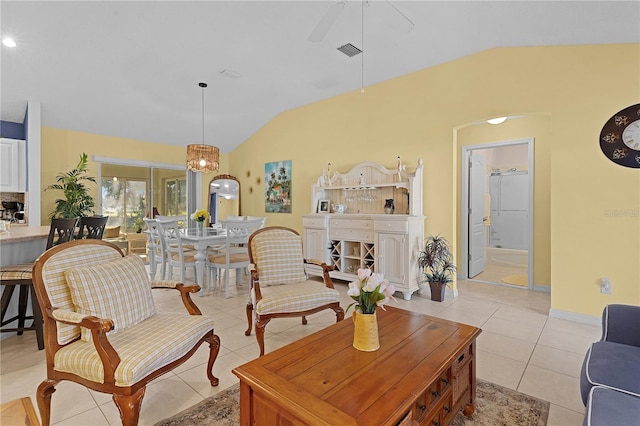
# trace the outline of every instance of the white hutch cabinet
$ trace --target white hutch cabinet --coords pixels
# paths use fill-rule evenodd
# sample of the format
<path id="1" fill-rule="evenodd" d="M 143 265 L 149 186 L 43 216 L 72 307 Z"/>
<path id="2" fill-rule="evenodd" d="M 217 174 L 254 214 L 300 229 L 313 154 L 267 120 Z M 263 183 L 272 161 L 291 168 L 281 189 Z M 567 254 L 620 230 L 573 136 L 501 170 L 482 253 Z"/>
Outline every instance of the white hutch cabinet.
<path id="1" fill-rule="evenodd" d="M 355 279 L 358 268 L 369 268 L 384 275 L 408 301 L 412 293 L 418 290 L 420 281 L 419 270 L 416 261 L 424 239 L 424 217 L 422 213 L 422 183 L 423 163 L 420 159 L 413 174 L 402 167 L 398 170 L 388 169 L 378 163 L 368 162 L 359 164 L 345 174 L 336 172 L 331 176 L 321 176 L 312 187 L 312 214 L 303 216 L 303 233 L 305 257 L 318 260 L 334 266 L 335 270 L 330 275 L 335 278 L 350 281 Z M 384 206 L 391 198 L 396 209 L 393 214 L 385 214 Z M 308 265 L 307 273 L 321 276 L 322 272 L 318 266 Z M 342 213 L 337 213 L 340 204 L 347 209 Z"/>

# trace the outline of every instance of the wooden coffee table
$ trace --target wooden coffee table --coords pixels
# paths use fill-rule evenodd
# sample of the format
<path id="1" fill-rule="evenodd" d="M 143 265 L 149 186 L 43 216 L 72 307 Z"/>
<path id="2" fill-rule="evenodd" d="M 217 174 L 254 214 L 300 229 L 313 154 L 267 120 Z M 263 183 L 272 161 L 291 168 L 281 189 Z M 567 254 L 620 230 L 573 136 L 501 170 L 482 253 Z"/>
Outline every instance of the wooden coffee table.
<path id="1" fill-rule="evenodd" d="M 322 425 L 448 425 L 460 409 L 468 416 L 473 414 L 476 382 L 475 369 L 475 340 L 482 330 L 470 326 L 387 306 L 387 311 L 377 310 L 380 341 L 380 349 L 374 352 L 361 352 L 352 347 L 353 325 L 349 318 L 232 370 L 240 378 L 240 425 L 286 425 L 297 424 Z"/>

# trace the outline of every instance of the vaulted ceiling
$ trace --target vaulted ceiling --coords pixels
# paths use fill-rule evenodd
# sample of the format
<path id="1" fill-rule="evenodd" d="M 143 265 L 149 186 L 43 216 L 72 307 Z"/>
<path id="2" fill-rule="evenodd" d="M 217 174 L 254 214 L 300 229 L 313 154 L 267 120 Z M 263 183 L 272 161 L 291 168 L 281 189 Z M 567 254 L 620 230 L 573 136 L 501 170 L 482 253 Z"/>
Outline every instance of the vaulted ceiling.
<path id="1" fill-rule="evenodd" d="M 22 123 L 27 100 L 42 102 L 42 125 L 53 127 L 176 145 L 202 142 L 202 90 L 197 83 L 205 81 L 205 142 L 219 146 L 223 152 L 230 152 L 280 112 L 495 47 L 640 42 L 640 1 L 342 1 L 339 8 L 331 1 L 7 1 L 0 2 L 1 36 L 12 36 L 17 42 L 16 48 L 1 47 L 1 119 Z M 307 39 L 327 11 L 338 11 L 321 42 L 312 42 Z M 365 52 L 350 58 L 336 49 L 349 42 Z"/>

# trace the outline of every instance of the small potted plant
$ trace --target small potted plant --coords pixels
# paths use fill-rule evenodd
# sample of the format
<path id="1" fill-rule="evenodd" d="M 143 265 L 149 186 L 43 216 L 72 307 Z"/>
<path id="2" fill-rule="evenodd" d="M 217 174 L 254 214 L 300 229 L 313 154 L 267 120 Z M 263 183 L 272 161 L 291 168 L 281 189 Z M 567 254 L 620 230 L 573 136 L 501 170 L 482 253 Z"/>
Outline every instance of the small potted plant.
<path id="1" fill-rule="evenodd" d="M 444 296 L 447 284 L 453 281 L 453 274 L 456 270 L 456 266 L 453 262 L 453 256 L 447 240 L 439 235 L 434 236 L 430 235 L 425 241 L 424 248 L 420 253 L 418 259 L 418 264 L 421 269 L 425 279 L 429 284 L 431 292 L 431 300 L 440 302 L 444 300 Z"/>
<path id="2" fill-rule="evenodd" d="M 139 217 L 133 222 L 133 225 L 136 231 L 136 233 L 141 233 L 145 225 L 143 218 Z"/>

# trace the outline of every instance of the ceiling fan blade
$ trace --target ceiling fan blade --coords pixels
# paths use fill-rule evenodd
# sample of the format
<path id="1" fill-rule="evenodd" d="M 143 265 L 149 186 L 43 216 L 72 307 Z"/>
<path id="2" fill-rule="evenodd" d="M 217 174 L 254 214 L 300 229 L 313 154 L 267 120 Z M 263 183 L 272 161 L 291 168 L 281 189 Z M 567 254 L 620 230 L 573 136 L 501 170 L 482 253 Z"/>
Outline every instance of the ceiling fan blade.
<path id="1" fill-rule="evenodd" d="M 393 16 L 389 21 L 389 25 L 395 30 L 404 33 L 408 33 L 412 31 L 415 25 L 411 20 L 390 1 L 386 0 L 385 2 L 398 13 L 391 15 Z"/>
<path id="2" fill-rule="evenodd" d="M 323 16 L 308 37 L 308 41 L 313 42 L 318 42 L 322 41 L 328 32 L 344 9 L 346 5 L 346 0 L 336 0 L 327 10 Z"/>

